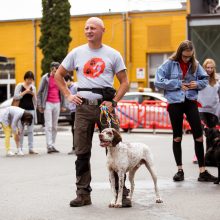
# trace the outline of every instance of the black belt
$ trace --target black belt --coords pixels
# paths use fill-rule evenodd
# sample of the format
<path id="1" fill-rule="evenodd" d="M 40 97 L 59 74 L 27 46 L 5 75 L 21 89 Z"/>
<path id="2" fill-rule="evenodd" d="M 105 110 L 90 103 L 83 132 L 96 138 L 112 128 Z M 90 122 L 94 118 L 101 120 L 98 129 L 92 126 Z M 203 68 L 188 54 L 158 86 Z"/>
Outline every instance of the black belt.
<path id="1" fill-rule="evenodd" d="M 103 92 L 103 88 L 77 88 L 77 91 L 91 91 L 93 93 L 101 94 L 102 96 Z"/>
<path id="2" fill-rule="evenodd" d="M 91 105 L 100 105 L 103 101 L 103 99 L 97 99 L 91 100 L 83 98 L 82 99 L 82 104 Z"/>

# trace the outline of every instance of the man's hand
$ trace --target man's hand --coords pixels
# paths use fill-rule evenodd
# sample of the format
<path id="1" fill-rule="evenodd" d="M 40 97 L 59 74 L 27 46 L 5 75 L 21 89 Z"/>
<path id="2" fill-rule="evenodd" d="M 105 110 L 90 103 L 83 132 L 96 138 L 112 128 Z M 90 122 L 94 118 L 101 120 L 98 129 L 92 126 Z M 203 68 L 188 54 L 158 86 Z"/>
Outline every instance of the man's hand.
<path id="1" fill-rule="evenodd" d="M 107 107 L 110 113 L 113 111 L 114 107 L 112 106 L 112 102 L 110 101 L 103 101 L 100 106 L 101 107 L 104 105 Z"/>
<path id="2" fill-rule="evenodd" d="M 74 95 L 70 94 L 65 98 L 71 103 L 73 103 L 77 105 L 81 105 L 82 103 L 82 97 L 78 95 Z"/>

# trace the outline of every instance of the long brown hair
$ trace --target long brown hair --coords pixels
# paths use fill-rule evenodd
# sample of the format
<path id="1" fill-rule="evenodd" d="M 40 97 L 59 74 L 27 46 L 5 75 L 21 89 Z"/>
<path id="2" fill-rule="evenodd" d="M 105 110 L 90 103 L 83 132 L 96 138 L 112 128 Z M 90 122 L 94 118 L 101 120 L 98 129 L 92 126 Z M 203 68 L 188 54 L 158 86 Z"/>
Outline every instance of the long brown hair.
<path id="1" fill-rule="evenodd" d="M 205 71 L 208 64 L 212 64 L 214 68 L 213 67 L 213 71 L 209 76 L 209 83 L 212 87 L 213 86 L 215 85 L 217 81 L 216 76 L 216 64 L 214 60 L 209 58 L 205 60 L 203 64 L 203 69 L 204 67 Z"/>
<path id="2" fill-rule="evenodd" d="M 195 56 L 195 52 L 194 47 L 192 42 L 188 40 L 184 40 L 186 41 L 181 42 L 178 48 L 177 47 L 177 51 L 172 55 L 171 56 L 169 59 L 171 59 L 171 60 L 179 62 L 182 58 L 182 52 L 188 50 L 193 51 L 192 57 L 191 57 L 190 61 L 192 65 L 191 70 L 192 68 L 192 73 L 194 73 L 195 72 L 197 68 L 197 64 Z"/>

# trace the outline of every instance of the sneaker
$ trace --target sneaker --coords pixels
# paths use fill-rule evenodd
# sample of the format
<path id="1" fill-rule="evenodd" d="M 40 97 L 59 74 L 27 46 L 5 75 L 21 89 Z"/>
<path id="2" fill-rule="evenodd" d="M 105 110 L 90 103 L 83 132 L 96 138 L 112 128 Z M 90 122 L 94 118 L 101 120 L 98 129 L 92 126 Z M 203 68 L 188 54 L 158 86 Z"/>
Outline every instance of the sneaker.
<path id="1" fill-rule="evenodd" d="M 192 160 L 193 164 L 198 164 L 198 161 L 196 155 L 194 155 L 193 162 Z"/>
<path id="2" fill-rule="evenodd" d="M 59 151 L 54 147 L 52 147 L 53 152 L 55 153 L 59 153 Z"/>
<path id="3" fill-rule="evenodd" d="M 204 172 L 200 173 L 199 178 L 198 176 L 198 181 L 203 182 L 213 182 L 217 180 L 217 177 L 215 177 L 212 175 L 206 170 Z"/>
<path id="4" fill-rule="evenodd" d="M 59 153 L 59 151 L 53 147 L 49 147 L 51 148 L 48 148 L 47 152 L 48 154 L 55 153 Z"/>
<path id="5" fill-rule="evenodd" d="M 32 149 L 30 149 L 29 152 L 29 154 L 35 155 L 33 154 L 39 154 Z"/>
<path id="6" fill-rule="evenodd" d="M 179 169 L 177 173 L 174 175 L 173 180 L 174 181 L 183 181 L 184 179 L 184 173 L 182 169 Z"/>
<path id="7" fill-rule="evenodd" d="M 6 154 L 7 157 L 11 157 L 16 155 L 12 152 L 12 151 L 8 151 Z"/>
<path id="8" fill-rule="evenodd" d="M 52 148 L 48 148 L 47 151 L 48 154 L 53 153 L 53 149 Z"/>
<path id="9" fill-rule="evenodd" d="M 24 154 L 22 150 L 18 150 L 17 155 L 20 156 L 24 156 Z"/>
<path id="10" fill-rule="evenodd" d="M 70 155 L 74 155 L 75 154 L 75 150 L 73 149 L 67 154 Z"/>

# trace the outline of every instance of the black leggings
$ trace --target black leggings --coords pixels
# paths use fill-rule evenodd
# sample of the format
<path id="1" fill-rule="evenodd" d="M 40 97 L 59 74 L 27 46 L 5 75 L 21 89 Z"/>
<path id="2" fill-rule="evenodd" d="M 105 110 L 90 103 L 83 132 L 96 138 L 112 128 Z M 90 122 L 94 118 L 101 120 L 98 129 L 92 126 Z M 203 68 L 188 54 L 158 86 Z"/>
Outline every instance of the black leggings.
<path id="1" fill-rule="evenodd" d="M 198 110 L 197 103 L 194 101 L 190 101 L 192 100 L 185 99 L 185 102 L 181 103 L 169 104 L 168 109 L 168 110 L 173 131 L 173 139 L 180 137 L 182 140 L 183 120 L 184 114 L 185 114 L 190 125 L 194 140 L 195 152 L 196 156 L 197 156 L 199 168 L 204 166 L 204 148 L 203 143 L 195 140 L 203 135 L 201 123 Z M 175 159 L 177 166 L 181 166 L 182 164 L 182 156 L 181 141 L 179 142 L 173 140 L 173 151 Z"/>

